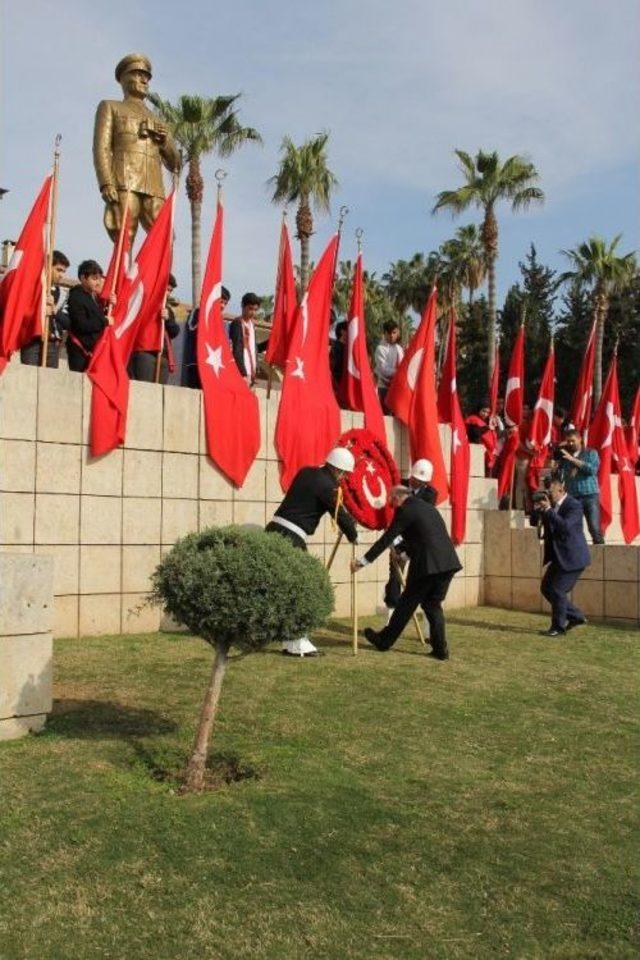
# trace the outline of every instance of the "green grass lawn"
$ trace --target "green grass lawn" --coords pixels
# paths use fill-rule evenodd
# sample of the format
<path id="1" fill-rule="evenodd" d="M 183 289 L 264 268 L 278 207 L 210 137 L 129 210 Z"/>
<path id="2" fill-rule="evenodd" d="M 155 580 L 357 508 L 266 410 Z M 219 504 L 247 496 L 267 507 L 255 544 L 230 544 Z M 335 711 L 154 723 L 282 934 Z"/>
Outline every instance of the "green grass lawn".
<path id="1" fill-rule="evenodd" d="M 44 734 L 0 745 L 0 959 L 40 960 L 290 958 L 428 960 L 432 958 L 636 958 L 636 786 L 638 632 L 589 625 L 558 641 L 537 636 L 546 618 L 483 608 L 450 616 L 451 662 L 428 660 L 411 636 L 385 655 L 364 647 L 352 658 L 348 626 L 336 622 L 321 635 L 325 658 L 295 662 L 273 650 L 230 661 L 213 748 L 219 754 L 236 757 L 255 776 L 204 794 L 179 797 L 173 781 L 190 746 L 212 652 L 198 639 L 166 635 L 58 641 L 55 646 L 55 709 Z"/>

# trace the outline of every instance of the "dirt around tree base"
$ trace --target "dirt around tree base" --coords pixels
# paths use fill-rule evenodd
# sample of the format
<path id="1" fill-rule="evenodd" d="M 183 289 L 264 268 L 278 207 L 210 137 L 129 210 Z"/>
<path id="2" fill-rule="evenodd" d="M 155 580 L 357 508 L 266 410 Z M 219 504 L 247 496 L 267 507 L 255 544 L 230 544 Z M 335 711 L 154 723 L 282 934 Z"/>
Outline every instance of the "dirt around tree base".
<path id="1" fill-rule="evenodd" d="M 205 783 L 202 792 L 209 791 L 215 791 L 232 784 L 251 779 L 260 780 L 261 776 L 257 769 L 250 764 L 244 763 L 237 754 L 229 753 L 214 753 L 208 760 L 205 772 Z M 184 771 L 177 775 L 167 772 L 165 780 L 174 779 L 178 785 L 178 794 L 184 794 L 190 791 L 185 790 L 184 779 Z"/>

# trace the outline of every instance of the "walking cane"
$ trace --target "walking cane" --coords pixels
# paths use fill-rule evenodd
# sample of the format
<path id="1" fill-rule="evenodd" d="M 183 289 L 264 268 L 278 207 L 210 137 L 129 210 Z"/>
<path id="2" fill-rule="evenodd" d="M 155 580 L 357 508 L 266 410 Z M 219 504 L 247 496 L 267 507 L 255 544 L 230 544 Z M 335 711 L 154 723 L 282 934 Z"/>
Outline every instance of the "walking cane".
<path id="1" fill-rule="evenodd" d="M 327 571 L 330 570 L 338 548 L 343 536 L 343 532 L 339 532 L 335 543 L 333 547 L 326 566 Z"/>
<path id="2" fill-rule="evenodd" d="M 403 574 L 397 554 L 394 548 L 391 548 L 391 554 L 392 562 L 404 590 L 406 586 L 406 581 Z M 426 642 L 416 611 L 414 611 L 412 618 L 420 641 L 424 647 L 426 646 Z"/>

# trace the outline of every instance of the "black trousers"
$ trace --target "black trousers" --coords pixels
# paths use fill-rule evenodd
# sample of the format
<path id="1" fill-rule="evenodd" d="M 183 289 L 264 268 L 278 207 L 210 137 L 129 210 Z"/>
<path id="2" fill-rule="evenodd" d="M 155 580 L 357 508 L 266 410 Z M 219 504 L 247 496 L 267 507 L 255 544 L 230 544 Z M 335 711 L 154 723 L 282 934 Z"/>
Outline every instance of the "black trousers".
<path id="1" fill-rule="evenodd" d="M 129 363 L 128 372 L 131 379 L 146 382 L 155 382 L 155 372 L 156 368 L 157 352 L 153 351 L 136 351 L 132 355 Z M 168 363 L 165 355 L 161 358 L 159 383 L 163 385 L 167 383 L 168 377 Z"/>
<path id="2" fill-rule="evenodd" d="M 295 547 L 299 549 L 307 550 L 306 542 L 292 531 L 272 521 L 267 524 L 265 528 L 265 532 L 271 532 L 279 534 L 289 540 L 290 543 Z"/>
<path id="3" fill-rule="evenodd" d="M 42 355 L 42 339 L 39 337 L 33 340 L 28 344 L 21 348 L 20 353 L 22 363 L 26 365 L 41 365 Z M 50 340 L 48 346 L 46 367 L 57 369 L 59 365 L 60 342 L 56 340 Z"/>
<path id="4" fill-rule="evenodd" d="M 384 589 L 384 602 L 387 607 L 391 609 L 396 607 L 402 593 L 402 583 L 396 566 L 392 558 L 391 551 L 389 551 L 389 577 Z M 406 564 L 397 559 L 401 569 L 405 570 Z"/>
<path id="5" fill-rule="evenodd" d="M 419 605 L 422 607 L 430 627 L 430 643 L 436 655 L 445 655 L 448 651 L 446 640 L 445 621 L 442 603 L 446 596 L 455 572 L 449 572 L 416 577 L 412 577 L 410 568 L 406 587 L 399 599 L 389 622 L 378 634 L 378 644 L 385 649 L 389 649 L 396 642 Z"/>
<path id="6" fill-rule="evenodd" d="M 551 628 L 565 629 L 569 618 L 578 621 L 585 619 L 584 613 L 568 599 L 568 594 L 573 588 L 581 576 L 583 569 L 568 571 L 564 570 L 553 560 L 547 567 L 542 580 L 540 589 L 542 594 L 552 606 Z"/>

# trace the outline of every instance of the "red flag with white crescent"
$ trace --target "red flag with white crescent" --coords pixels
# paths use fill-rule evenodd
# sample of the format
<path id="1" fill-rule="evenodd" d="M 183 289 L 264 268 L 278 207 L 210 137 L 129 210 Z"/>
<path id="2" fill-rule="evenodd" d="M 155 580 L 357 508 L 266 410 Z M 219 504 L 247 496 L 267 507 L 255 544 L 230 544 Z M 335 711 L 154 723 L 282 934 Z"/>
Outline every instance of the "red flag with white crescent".
<path id="1" fill-rule="evenodd" d="M 286 222 L 282 223 L 275 296 L 271 330 L 265 358 L 268 363 L 284 369 L 289 345 L 291 339 L 297 308 L 297 297 L 289 233 Z"/>
<path id="2" fill-rule="evenodd" d="M 432 461 L 434 470 L 431 484 L 437 491 L 437 503 L 444 501 L 448 494 L 448 483 L 439 434 L 436 385 L 435 378 L 435 339 L 437 304 L 437 287 L 433 286 L 420 325 L 395 375 L 386 398 L 386 403 L 395 414 L 408 425 L 409 433 L 411 461 L 426 458 Z"/>
<path id="3" fill-rule="evenodd" d="M 505 390 L 505 400 L 504 413 L 507 426 L 520 426 L 522 420 L 524 399 L 524 355 L 525 333 L 524 325 L 521 325 L 514 343 L 509 365 Z"/>
<path id="4" fill-rule="evenodd" d="M 202 388 L 208 456 L 236 486 L 241 487 L 260 447 L 260 425 L 258 400 L 241 374 L 234 360 L 223 320 L 221 295 L 222 289 L 223 207 L 219 201 L 201 293 L 197 331 L 197 362 Z"/>
<path id="5" fill-rule="evenodd" d="M 627 431 L 627 438 L 629 453 L 629 458 L 633 467 L 640 461 L 640 385 L 636 392 L 632 406 Z"/>
<path id="6" fill-rule="evenodd" d="M 614 354 L 602 395 L 589 430 L 589 445 L 598 451 L 600 459 L 598 478 L 600 489 L 601 519 L 603 531 L 607 529 L 612 520 L 611 475 L 614 470 L 618 472 L 618 486 L 621 515 L 621 526 L 626 544 L 631 542 L 640 532 L 640 523 L 638 502 L 634 471 L 628 455 L 628 450 L 622 424 L 617 371 L 617 356 Z"/>
<path id="7" fill-rule="evenodd" d="M 532 457 L 529 463 L 527 481 L 530 489 L 537 490 L 540 482 L 540 471 L 546 462 L 548 451 L 552 435 L 555 388 L 555 357 L 553 341 L 550 346 L 548 355 L 539 389 L 539 393 L 530 422 L 527 440 L 527 447 L 532 453 Z"/>
<path id="8" fill-rule="evenodd" d="M 130 265 L 130 252 L 131 248 L 130 225 L 131 216 L 128 205 L 124 212 L 118 238 L 114 243 L 111 258 L 104 279 L 102 288 L 98 296 L 107 305 L 113 293 L 118 298 L 126 281 L 127 271 Z"/>
<path id="9" fill-rule="evenodd" d="M 158 316 L 164 302 L 171 263 L 175 196 L 174 189 L 164 203 L 157 218 L 146 237 L 134 262 L 127 272 L 120 288 L 119 298 L 113 309 L 113 325 L 106 328 L 93 353 L 87 372 L 92 384 L 90 439 L 92 454 L 104 454 L 124 442 L 129 383 L 126 369 L 140 326 Z"/>
<path id="10" fill-rule="evenodd" d="M 275 446 L 281 461 L 280 480 L 282 488 L 286 491 L 295 475 L 303 466 L 316 466 L 321 465 L 340 434 L 340 412 L 332 386 L 328 350 L 330 315 L 334 276 L 340 235 L 336 233 L 330 241 L 315 269 L 301 303 L 298 308 L 285 368 L 275 433 Z"/>
<path id="11" fill-rule="evenodd" d="M 344 404 L 348 409 L 364 412 L 364 427 L 377 437 L 382 443 L 386 445 L 386 433 L 381 405 L 371 370 L 367 349 L 362 254 L 358 252 L 354 274 L 347 329 L 347 361 L 344 366 L 340 390 Z"/>
<path id="12" fill-rule="evenodd" d="M 465 539 L 470 465 L 470 448 L 457 388 L 456 365 L 456 316 L 452 314 L 449 328 L 447 350 L 442 372 L 441 383 L 448 387 L 448 401 L 444 412 L 448 413 L 451 430 L 450 475 L 451 536 L 455 545 L 461 544 Z"/>
<path id="13" fill-rule="evenodd" d="M 41 334 L 46 291 L 46 259 L 48 251 L 48 232 L 47 227 L 52 194 L 53 176 L 48 174 L 19 236 L 9 263 L 0 282 L 0 374 L 13 353 Z"/>
<path id="14" fill-rule="evenodd" d="M 591 417 L 593 393 L 593 379 L 595 360 L 595 342 L 596 322 L 594 321 L 591 328 L 573 396 L 570 418 L 575 428 L 583 435 L 588 429 Z"/>

